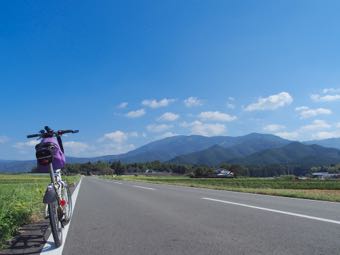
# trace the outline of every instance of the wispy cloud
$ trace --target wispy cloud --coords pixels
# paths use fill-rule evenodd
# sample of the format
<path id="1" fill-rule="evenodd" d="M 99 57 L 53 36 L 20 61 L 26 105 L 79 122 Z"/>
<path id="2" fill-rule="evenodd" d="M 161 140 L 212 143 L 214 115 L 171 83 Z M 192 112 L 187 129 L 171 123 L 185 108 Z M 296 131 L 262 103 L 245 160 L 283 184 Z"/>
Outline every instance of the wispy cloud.
<path id="1" fill-rule="evenodd" d="M 297 107 L 295 110 L 299 113 L 300 117 L 300 118 L 304 119 L 314 117 L 321 115 L 328 115 L 332 114 L 332 111 L 329 109 L 324 108 L 320 108 L 312 109 L 306 106 L 301 106 L 303 107 Z"/>
<path id="2" fill-rule="evenodd" d="M 204 105 L 203 104 L 202 100 L 198 99 L 200 98 L 194 97 L 188 97 L 188 98 L 184 100 L 184 103 L 186 107 L 192 107 Z"/>
<path id="3" fill-rule="evenodd" d="M 322 91 L 324 94 L 333 93 L 340 93 L 340 88 L 325 88 L 327 89 L 323 89 Z"/>
<path id="4" fill-rule="evenodd" d="M 126 115 L 126 117 L 131 118 L 136 118 L 141 117 L 146 114 L 145 108 L 144 110 L 143 108 L 138 110 L 128 112 Z"/>
<path id="5" fill-rule="evenodd" d="M 149 132 L 156 133 L 160 133 L 170 129 L 174 126 L 171 125 L 163 124 L 151 124 L 146 127 Z"/>
<path id="6" fill-rule="evenodd" d="M 270 110 L 274 110 L 281 107 L 289 105 L 293 102 L 293 98 L 289 93 L 285 92 L 283 92 L 263 98 L 259 98 L 257 102 L 250 104 L 249 105 L 245 107 L 245 111 L 259 111 Z"/>
<path id="7" fill-rule="evenodd" d="M 276 135 L 289 140 L 294 140 L 298 139 L 300 134 L 298 133 L 300 132 L 294 131 L 290 132 L 286 131 L 281 131 L 283 132 L 278 132 L 274 134 Z"/>
<path id="8" fill-rule="evenodd" d="M 331 102 L 340 100 L 340 88 L 325 88 L 327 89 L 323 89 L 321 94 L 313 94 L 311 95 L 311 99 L 316 102 Z"/>
<path id="9" fill-rule="evenodd" d="M 128 102 L 123 102 L 121 103 L 116 107 L 120 109 L 124 109 L 128 106 Z"/>
<path id="10" fill-rule="evenodd" d="M 231 97 L 228 97 L 228 101 L 227 101 L 226 105 L 228 109 L 235 109 L 236 105 L 235 107 L 235 98 Z"/>
<path id="11" fill-rule="evenodd" d="M 285 127 L 284 125 L 274 124 L 271 124 L 267 125 L 264 127 L 263 128 L 264 131 L 269 132 L 277 132 L 286 128 Z"/>
<path id="12" fill-rule="evenodd" d="M 313 131 L 322 129 L 326 129 L 331 128 L 331 125 L 326 122 L 327 121 L 321 120 L 314 120 L 311 124 L 303 126 L 301 128 L 302 131 Z"/>
<path id="13" fill-rule="evenodd" d="M 114 141 L 116 143 L 121 143 L 125 142 L 128 138 L 128 133 L 126 133 L 120 130 L 119 130 L 104 134 L 99 140 L 100 141 Z"/>
<path id="14" fill-rule="evenodd" d="M 313 134 L 313 138 L 317 140 L 323 139 L 336 138 L 340 138 L 340 130 L 336 130 L 334 131 L 320 131 Z"/>
<path id="15" fill-rule="evenodd" d="M 238 117 L 234 116 L 224 113 L 217 111 L 205 111 L 207 112 L 202 112 L 199 114 L 199 118 L 203 121 L 211 121 L 226 122 L 230 122 L 236 120 L 237 118 Z"/>
<path id="16" fill-rule="evenodd" d="M 227 132 L 226 127 L 224 124 L 216 123 L 204 123 L 200 121 L 193 121 L 195 122 L 188 123 L 184 122 L 183 124 L 182 122 L 182 127 L 185 127 L 190 129 L 191 134 L 201 135 L 206 136 L 212 136 L 223 135 Z"/>
<path id="17" fill-rule="evenodd" d="M 130 138 L 138 137 L 138 133 L 136 132 L 125 132 L 121 130 L 117 130 L 112 132 L 104 134 L 104 135 L 96 141 L 100 142 L 95 146 L 96 147 L 92 146 L 90 147 L 94 147 L 90 149 L 94 152 L 91 154 L 100 155 L 111 155 L 123 153 L 127 152 L 131 150 L 135 149 L 135 145 L 130 142 Z"/>
<path id="18" fill-rule="evenodd" d="M 156 139 L 162 139 L 170 137 L 176 136 L 179 134 L 170 131 L 168 132 L 167 132 L 156 137 Z"/>
<path id="19" fill-rule="evenodd" d="M 165 98 L 163 99 L 162 99 L 158 101 L 154 99 L 150 100 L 144 100 L 142 101 L 142 105 L 152 108 L 156 108 L 165 107 L 174 102 L 175 102 L 175 99 L 171 99 Z"/>
<path id="20" fill-rule="evenodd" d="M 67 151 L 71 152 L 69 153 L 75 156 L 79 156 L 80 155 L 88 150 L 90 146 L 87 144 L 82 142 L 72 141 L 68 141 L 63 143 L 64 146 L 66 151 Z"/>
<path id="21" fill-rule="evenodd" d="M 177 114 L 171 112 L 167 112 L 165 113 L 158 118 L 158 121 L 166 121 L 171 122 L 177 120 L 180 116 Z"/>
<path id="22" fill-rule="evenodd" d="M 3 144 L 9 141 L 9 138 L 6 136 L 0 136 L 0 144 Z"/>
<path id="23" fill-rule="evenodd" d="M 31 148 L 38 144 L 41 141 L 35 140 L 28 140 L 30 141 L 22 142 L 18 142 L 13 145 L 13 147 L 14 147 L 18 149 L 22 149 L 20 150 L 24 149 Z"/>

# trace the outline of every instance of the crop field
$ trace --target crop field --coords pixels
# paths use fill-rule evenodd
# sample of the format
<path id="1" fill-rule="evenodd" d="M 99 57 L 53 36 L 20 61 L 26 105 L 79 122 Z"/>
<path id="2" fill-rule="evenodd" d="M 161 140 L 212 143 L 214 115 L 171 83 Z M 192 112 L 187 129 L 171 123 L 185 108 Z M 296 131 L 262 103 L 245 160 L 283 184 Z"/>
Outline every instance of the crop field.
<path id="1" fill-rule="evenodd" d="M 24 174 L 14 175 L 0 174 L 0 247 L 3 247 L 5 241 L 9 239 L 14 235 L 18 228 L 24 224 L 42 219 L 43 215 L 44 206 L 42 202 L 43 195 L 47 185 L 49 182 L 49 175 Z M 71 184 L 75 182 L 79 179 L 79 176 L 66 176 L 66 180 Z"/>
<path id="2" fill-rule="evenodd" d="M 340 202 L 340 180 L 320 180 L 316 179 L 300 180 L 295 179 L 289 176 L 277 178 L 207 178 L 193 178 L 178 176 L 168 176 L 164 177 L 160 176 L 105 176 L 106 179 L 124 180 L 148 182 L 154 183 L 178 185 L 203 188 L 244 192 L 291 197 L 312 199 L 329 201 Z"/>

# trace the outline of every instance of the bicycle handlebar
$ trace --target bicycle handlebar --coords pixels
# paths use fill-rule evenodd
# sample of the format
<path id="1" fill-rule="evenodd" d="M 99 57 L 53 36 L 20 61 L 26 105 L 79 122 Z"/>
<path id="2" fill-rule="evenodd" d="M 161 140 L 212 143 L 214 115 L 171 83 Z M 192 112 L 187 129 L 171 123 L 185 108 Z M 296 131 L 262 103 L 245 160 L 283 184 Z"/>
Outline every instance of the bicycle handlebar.
<path id="1" fill-rule="evenodd" d="M 56 132 L 49 128 L 50 127 L 45 127 L 46 132 L 45 133 L 43 129 L 40 133 L 41 134 L 35 134 L 27 135 L 27 138 L 34 138 L 36 137 L 43 138 L 57 136 L 57 137 L 67 133 L 77 133 L 80 131 L 78 130 L 59 130 Z"/>

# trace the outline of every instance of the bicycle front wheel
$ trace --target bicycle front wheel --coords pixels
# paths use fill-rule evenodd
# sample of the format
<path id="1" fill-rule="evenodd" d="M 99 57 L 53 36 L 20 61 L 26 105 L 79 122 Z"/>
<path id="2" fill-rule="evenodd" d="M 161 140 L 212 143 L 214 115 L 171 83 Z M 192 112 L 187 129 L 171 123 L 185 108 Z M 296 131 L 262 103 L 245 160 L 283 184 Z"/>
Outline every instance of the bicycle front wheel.
<path id="1" fill-rule="evenodd" d="M 65 225 L 69 223 L 71 219 L 73 207 L 72 200 L 72 198 L 70 190 L 67 184 L 66 184 L 62 190 L 62 199 L 64 199 L 65 203 L 64 207 L 63 208 L 63 215 L 64 213 L 63 224 Z"/>
<path id="2" fill-rule="evenodd" d="M 55 244 L 56 247 L 59 247 L 62 243 L 62 236 L 63 238 L 62 231 L 62 225 L 59 219 L 58 214 L 58 203 L 56 200 L 55 202 L 48 204 L 49 217 L 50 221 L 51 229 Z"/>

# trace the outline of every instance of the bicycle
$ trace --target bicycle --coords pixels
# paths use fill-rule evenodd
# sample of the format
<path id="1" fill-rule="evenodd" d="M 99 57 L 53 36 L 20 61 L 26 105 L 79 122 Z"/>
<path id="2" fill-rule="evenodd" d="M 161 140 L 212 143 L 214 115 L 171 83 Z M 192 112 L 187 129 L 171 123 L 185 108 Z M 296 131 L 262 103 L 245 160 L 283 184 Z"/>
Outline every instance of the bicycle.
<path id="1" fill-rule="evenodd" d="M 45 218 L 49 218 L 53 237 L 56 247 L 59 247 L 63 241 L 62 229 L 69 223 L 71 218 L 73 209 L 72 206 L 72 200 L 69 187 L 66 182 L 62 180 L 61 170 L 65 165 L 66 161 L 64 153 L 64 149 L 61 136 L 68 133 L 78 133 L 80 130 L 59 130 L 55 132 L 47 126 L 37 134 L 28 135 L 27 138 L 37 138 L 42 140 L 35 147 L 36 151 L 37 165 L 38 169 L 43 172 L 48 171 L 50 175 L 51 181 L 47 188 L 43 198 L 43 202 L 45 205 Z"/>

